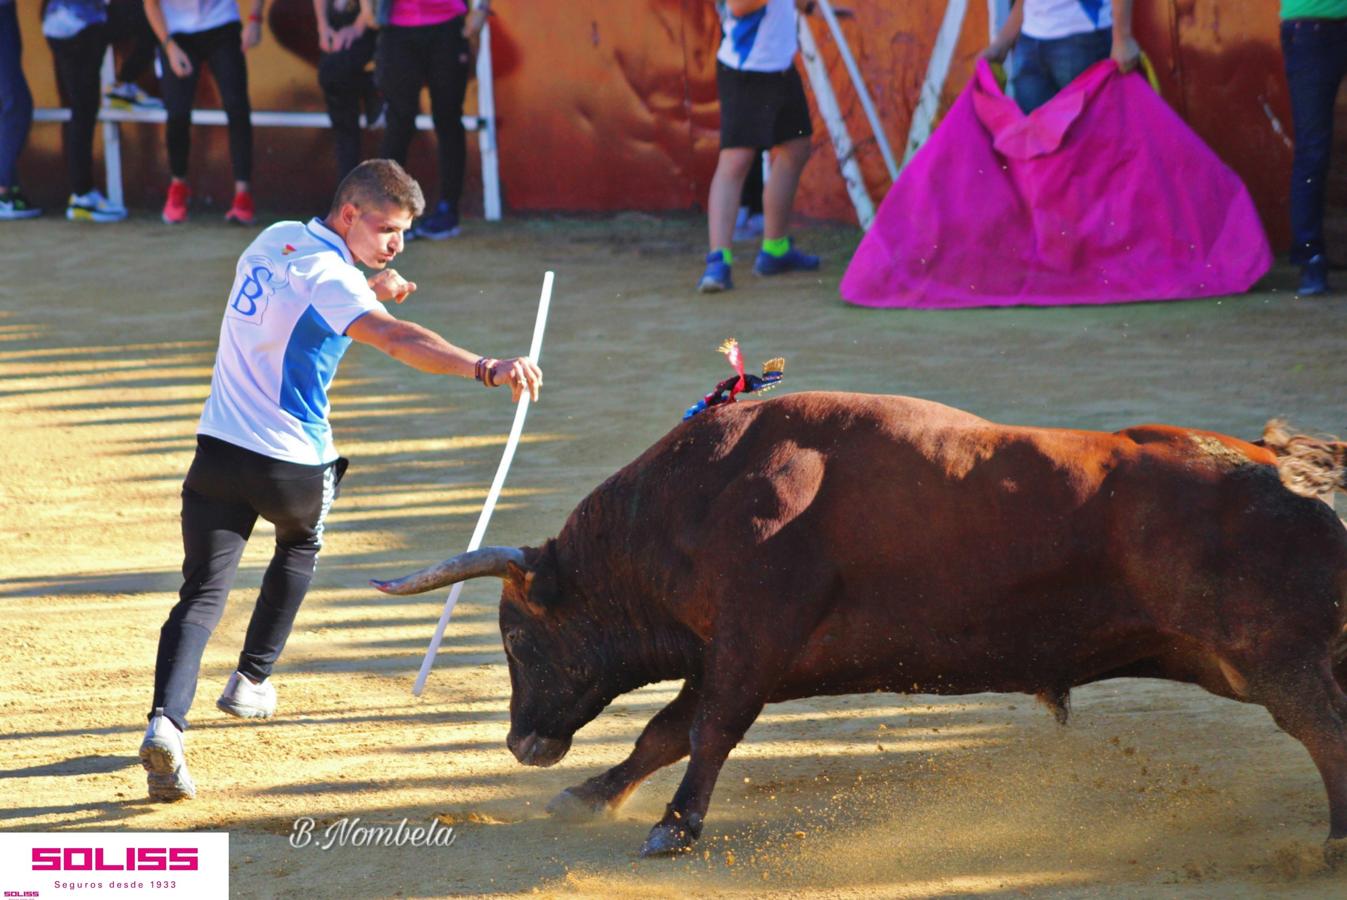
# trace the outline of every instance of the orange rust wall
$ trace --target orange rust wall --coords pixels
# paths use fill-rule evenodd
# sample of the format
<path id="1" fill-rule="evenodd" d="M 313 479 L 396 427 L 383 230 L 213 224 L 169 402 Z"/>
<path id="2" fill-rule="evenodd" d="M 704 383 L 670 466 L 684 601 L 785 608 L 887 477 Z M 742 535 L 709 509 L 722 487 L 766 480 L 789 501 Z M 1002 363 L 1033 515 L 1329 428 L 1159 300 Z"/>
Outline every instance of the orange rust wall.
<path id="1" fill-rule="evenodd" d="M 507 210 L 541 210 L 692 209 L 701 207 L 715 162 L 718 115 L 714 84 L 714 55 L 719 33 L 711 0 L 496 0 L 494 23 L 502 182 Z M 1137 0 L 1137 32 L 1156 63 L 1166 98 L 1248 183 L 1276 243 L 1285 243 L 1290 117 L 1277 34 L 1276 4 L 1258 0 Z M 900 154 L 946 3 L 942 0 L 854 0 L 856 19 L 843 23 L 896 151 Z M 253 103 L 257 109 L 323 109 L 314 74 L 315 48 L 310 0 L 272 0 L 266 41 L 249 57 Z M 256 183 L 263 206 L 321 209 L 332 187 L 333 165 L 327 135 L 314 130 L 257 128 Z M 166 164 L 161 128 L 131 125 L 123 129 L 128 198 L 135 205 L 154 207 L 161 201 Z M 799 207 L 807 216 L 854 221 L 823 124 L 816 118 L 816 153 L 804 176 Z M 887 174 L 826 29 L 817 17 L 811 23 L 848 119 L 866 180 L 877 198 L 888 188 Z M 38 124 L 23 164 L 31 192 L 47 203 L 59 203 L 64 193 L 57 127 Z M 224 129 L 202 127 L 194 133 L 193 168 L 199 196 L 218 203 L 230 190 Z M 49 56 L 37 23 L 37 0 L 20 0 L 26 67 L 39 106 L 57 104 Z M 972 0 L 942 98 L 944 110 L 962 88 L 987 37 L 986 3 Z M 417 141 L 410 166 L 422 178 L 434 179 L 429 139 Z M 466 206 L 470 211 L 481 201 L 475 144 L 471 137 Z M 1340 162 L 1331 185 L 1332 203 L 1339 216 L 1347 185 Z M 1346 95 L 1339 106 L 1338 161 L 1347 147 Z M 218 102 L 205 78 L 200 103 Z"/>

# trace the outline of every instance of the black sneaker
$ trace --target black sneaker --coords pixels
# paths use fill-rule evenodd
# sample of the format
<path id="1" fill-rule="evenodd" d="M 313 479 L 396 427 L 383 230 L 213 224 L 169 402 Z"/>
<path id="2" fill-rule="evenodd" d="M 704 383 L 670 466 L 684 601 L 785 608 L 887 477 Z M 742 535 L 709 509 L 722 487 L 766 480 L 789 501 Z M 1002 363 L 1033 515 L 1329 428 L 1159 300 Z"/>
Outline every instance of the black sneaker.
<path id="1" fill-rule="evenodd" d="M 433 213 L 426 215 L 414 226 L 413 231 L 415 237 L 433 240 L 443 240 L 459 234 L 459 217 L 456 207 L 445 200 L 441 200 Z"/>
<path id="2" fill-rule="evenodd" d="M 32 218 L 40 216 L 43 211 L 39 208 L 33 207 L 17 186 L 12 186 L 6 195 L 0 198 L 0 220 L 15 220 Z"/>

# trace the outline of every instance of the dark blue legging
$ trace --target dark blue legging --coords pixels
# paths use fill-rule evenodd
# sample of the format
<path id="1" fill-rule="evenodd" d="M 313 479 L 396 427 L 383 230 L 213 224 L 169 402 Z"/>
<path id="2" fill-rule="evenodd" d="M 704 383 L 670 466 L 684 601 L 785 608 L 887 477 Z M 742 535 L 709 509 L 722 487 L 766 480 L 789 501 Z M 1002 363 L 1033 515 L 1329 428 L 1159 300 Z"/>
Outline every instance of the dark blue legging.
<path id="1" fill-rule="evenodd" d="M 18 158 L 26 142 L 33 118 L 33 106 L 32 97 L 21 67 L 21 41 L 15 4 L 0 5 L 0 187 L 9 188 L 17 184 L 16 166 Z"/>
<path id="2" fill-rule="evenodd" d="M 1302 264 L 1325 252 L 1324 237 L 1325 200 L 1333 137 L 1335 100 L 1347 71 L 1347 19 L 1302 19 L 1283 21 L 1281 28 L 1281 39 L 1291 100 L 1294 135 L 1294 150 L 1290 195 L 1292 237 L 1291 258 L 1293 263 Z"/>

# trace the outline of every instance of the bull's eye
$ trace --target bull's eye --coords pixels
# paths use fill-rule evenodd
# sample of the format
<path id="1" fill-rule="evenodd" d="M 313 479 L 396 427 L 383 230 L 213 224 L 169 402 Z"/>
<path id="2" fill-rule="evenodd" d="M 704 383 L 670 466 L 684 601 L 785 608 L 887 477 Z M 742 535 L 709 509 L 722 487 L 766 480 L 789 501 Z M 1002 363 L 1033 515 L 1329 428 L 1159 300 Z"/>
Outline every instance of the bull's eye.
<path id="1" fill-rule="evenodd" d="M 507 651 L 512 654 L 517 654 L 522 637 L 522 633 L 520 629 L 516 628 L 512 628 L 505 631 L 503 638 L 503 642 Z"/>

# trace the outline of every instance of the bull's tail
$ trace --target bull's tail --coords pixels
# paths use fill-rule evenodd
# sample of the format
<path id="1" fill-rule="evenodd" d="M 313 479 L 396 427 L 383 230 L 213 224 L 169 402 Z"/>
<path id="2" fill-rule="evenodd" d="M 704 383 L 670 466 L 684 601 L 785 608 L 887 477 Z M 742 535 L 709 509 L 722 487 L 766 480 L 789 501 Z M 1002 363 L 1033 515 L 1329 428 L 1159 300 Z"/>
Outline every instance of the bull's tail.
<path id="1" fill-rule="evenodd" d="M 1330 436 L 1313 436 L 1291 432 L 1285 420 L 1273 419 L 1266 424 L 1260 443 L 1275 454 L 1281 482 L 1290 490 L 1301 496 L 1322 499 L 1331 504 L 1334 490 L 1347 492 L 1347 443 Z"/>

